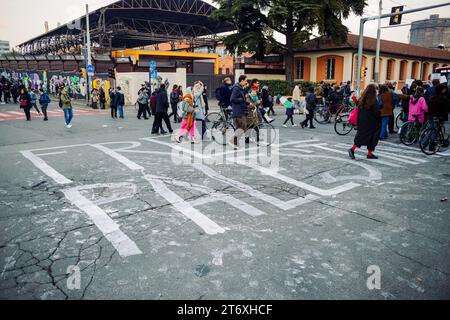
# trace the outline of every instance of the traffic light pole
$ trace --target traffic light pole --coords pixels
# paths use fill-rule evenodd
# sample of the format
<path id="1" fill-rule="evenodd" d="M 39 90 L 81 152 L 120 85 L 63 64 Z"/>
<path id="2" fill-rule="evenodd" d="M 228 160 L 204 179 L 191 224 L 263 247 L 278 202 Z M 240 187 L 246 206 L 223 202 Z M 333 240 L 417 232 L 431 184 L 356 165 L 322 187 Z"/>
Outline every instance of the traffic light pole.
<path id="1" fill-rule="evenodd" d="M 377 36 L 376 51 L 375 60 L 374 77 L 374 81 L 377 85 L 379 82 L 379 67 L 380 46 L 381 38 L 380 40 L 381 34 L 381 25 L 382 5 L 382 0 L 380 0 L 379 3 L 379 12 L 380 18 L 378 19 Z"/>
<path id="2" fill-rule="evenodd" d="M 447 3 L 438 4 L 419 8 L 403 11 L 401 13 L 395 12 L 397 13 L 382 14 L 378 16 L 369 17 L 361 18 L 360 21 L 359 39 L 358 54 L 357 77 L 357 92 L 359 98 L 361 95 L 361 74 L 363 49 L 364 33 L 364 26 L 365 22 L 379 19 L 388 18 L 395 16 L 408 14 L 423 11 L 441 7 L 448 6 L 450 5 L 450 2 L 445 2 Z"/>

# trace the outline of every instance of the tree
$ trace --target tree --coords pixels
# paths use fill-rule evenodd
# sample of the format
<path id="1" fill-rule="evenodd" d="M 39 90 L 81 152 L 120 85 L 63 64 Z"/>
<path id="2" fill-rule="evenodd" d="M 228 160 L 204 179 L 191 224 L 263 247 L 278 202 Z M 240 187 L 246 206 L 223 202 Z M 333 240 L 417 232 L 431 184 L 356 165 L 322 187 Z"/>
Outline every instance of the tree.
<path id="1" fill-rule="evenodd" d="M 212 15 L 213 19 L 230 22 L 236 27 L 237 33 L 223 37 L 224 44 L 231 53 L 236 51 L 240 54 L 246 52 L 253 52 L 258 60 L 263 61 L 265 53 L 278 53 L 284 55 L 286 78 L 292 85 L 294 81 L 294 52 L 301 47 L 304 42 L 310 39 L 313 29 L 317 30 L 320 35 L 328 36 L 336 43 L 346 42 L 348 30 L 342 23 L 342 19 L 348 18 L 351 12 L 361 16 L 366 5 L 366 0 L 235 0 L 216 0 L 220 7 Z M 274 36 L 275 31 L 281 34 L 286 38 L 284 43 L 277 40 Z"/>

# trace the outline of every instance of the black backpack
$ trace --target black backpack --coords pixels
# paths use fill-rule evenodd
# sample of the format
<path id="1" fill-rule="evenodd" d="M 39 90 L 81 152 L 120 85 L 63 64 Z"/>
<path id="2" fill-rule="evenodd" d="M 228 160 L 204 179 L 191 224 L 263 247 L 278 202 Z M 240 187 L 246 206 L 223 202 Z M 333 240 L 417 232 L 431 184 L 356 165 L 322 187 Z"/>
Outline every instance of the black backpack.
<path id="1" fill-rule="evenodd" d="M 219 100 L 219 103 L 222 99 L 221 94 L 221 87 L 219 87 L 215 89 L 215 96 L 218 102 Z"/>

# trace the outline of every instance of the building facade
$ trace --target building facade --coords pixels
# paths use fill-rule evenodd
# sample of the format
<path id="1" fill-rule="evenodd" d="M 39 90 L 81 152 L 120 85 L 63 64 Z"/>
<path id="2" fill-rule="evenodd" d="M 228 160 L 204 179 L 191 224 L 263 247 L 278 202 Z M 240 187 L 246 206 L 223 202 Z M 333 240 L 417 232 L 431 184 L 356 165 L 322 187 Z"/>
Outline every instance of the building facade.
<path id="1" fill-rule="evenodd" d="M 5 53 L 10 51 L 10 45 L 9 41 L 0 40 L 0 54 Z"/>
<path id="2" fill-rule="evenodd" d="M 430 48 L 439 48 L 437 47 L 443 44 L 446 50 L 450 50 L 450 18 L 439 18 L 439 15 L 431 15 L 429 19 L 424 20 L 416 21 L 411 24 L 410 33 L 410 44 Z"/>
<path id="3" fill-rule="evenodd" d="M 327 38 L 317 38 L 306 43 L 303 48 L 295 54 L 294 72 L 296 80 L 311 81 L 326 81 L 332 83 L 338 83 L 350 81 L 356 86 L 358 41 L 358 35 L 349 34 L 346 43 L 337 45 Z M 431 49 L 397 42 L 382 40 L 381 44 L 379 70 L 379 83 L 389 81 L 398 83 L 398 87 L 402 87 L 408 79 L 428 81 L 432 73 L 436 68 L 450 65 L 450 51 Z M 376 39 L 365 36 L 362 66 L 365 76 L 362 77 L 362 88 L 374 81 Z"/>

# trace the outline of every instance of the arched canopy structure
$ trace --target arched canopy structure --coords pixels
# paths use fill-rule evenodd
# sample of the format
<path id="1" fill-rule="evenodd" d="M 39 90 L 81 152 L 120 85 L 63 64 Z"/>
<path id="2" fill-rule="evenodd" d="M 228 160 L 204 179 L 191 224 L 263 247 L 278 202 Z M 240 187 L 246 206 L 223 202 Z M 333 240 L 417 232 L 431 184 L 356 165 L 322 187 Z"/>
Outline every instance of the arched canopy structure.
<path id="1" fill-rule="evenodd" d="M 232 24 L 215 22 L 209 17 L 216 8 L 201 0 L 120 0 L 89 13 L 91 40 L 94 46 L 111 49 L 135 48 L 158 43 L 182 40 L 190 42 L 194 45 L 207 45 L 212 43 L 211 39 L 204 37 L 234 30 Z M 37 54 L 56 53 L 60 51 L 79 52 L 84 42 L 86 26 L 86 17 L 84 16 L 60 26 L 44 34 L 29 40 L 19 45 L 19 51 L 23 54 Z"/>

